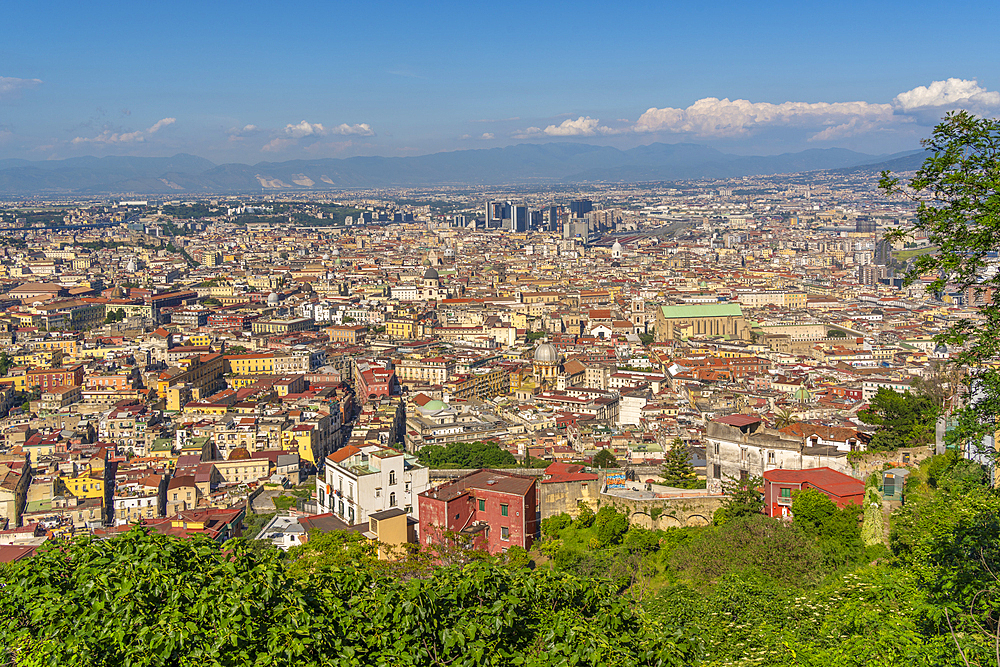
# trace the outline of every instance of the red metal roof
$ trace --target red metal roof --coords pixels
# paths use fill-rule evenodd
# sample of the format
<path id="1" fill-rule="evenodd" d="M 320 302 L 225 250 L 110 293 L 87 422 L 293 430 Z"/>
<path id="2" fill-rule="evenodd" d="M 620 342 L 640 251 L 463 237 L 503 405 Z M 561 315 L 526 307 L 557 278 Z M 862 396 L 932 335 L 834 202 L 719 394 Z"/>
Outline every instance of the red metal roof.
<path id="1" fill-rule="evenodd" d="M 773 483 L 788 483 L 801 484 L 806 483 L 832 495 L 843 497 L 863 494 L 865 490 L 865 484 L 861 481 L 827 467 L 796 470 L 775 469 L 764 472 L 763 476 L 766 481 Z"/>

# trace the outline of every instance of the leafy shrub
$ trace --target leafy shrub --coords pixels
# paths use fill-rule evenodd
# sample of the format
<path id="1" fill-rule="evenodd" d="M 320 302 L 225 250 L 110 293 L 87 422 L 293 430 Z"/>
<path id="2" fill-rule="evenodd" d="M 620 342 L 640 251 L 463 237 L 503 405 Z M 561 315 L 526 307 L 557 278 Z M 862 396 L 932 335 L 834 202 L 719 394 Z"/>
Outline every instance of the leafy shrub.
<path id="1" fill-rule="evenodd" d="M 543 519 L 541 522 L 541 532 L 546 536 L 553 537 L 557 537 L 560 531 L 568 527 L 572 524 L 572 519 L 566 512 Z"/>
<path id="2" fill-rule="evenodd" d="M 628 517 L 616 511 L 613 507 L 605 506 L 600 509 L 597 514 L 594 522 L 597 530 L 597 537 L 602 545 L 609 546 L 618 544 L 628 529 Z"/>
<path id="3" fill-rule="evenodd" d="M 769 577 L 788 584 L 799 585 L 815 580 L 818 576 L 822 554 L 797 528 L 784 522 L 761 515 L 749 515 L 729 522 L 721 526 L 703 529 L 689 544 L 678 547 L 672 555 L 671 562 L 680 572 L 700 584 L 715 582 L 725 576 L 754 568 Z"/>
<path id="4" fill-rule="evenodd" d="M 530 667 L 562 664 L 679 667 L 693 660 L 690 641 L 663 635 L 660 626 L 603 582 L 548 571 L 506 567 L 491 560 L 434 569 L 422 578 L 385 577 L 376 564 L 311 569 L 303 577 L 293 577 L 275 553 L 249 550 L 240 539 L 222 545 L 203 537 L 188 540 L 157 535 L 138 529 L 109 540 L 80 539 L 43 547 L 35 556 L 0 571 L 0 663 L 23 665 L 113 666 L 236 665 L 328 665 L 340 667 L 389 664 L 407 667 L 440 664 L 462 667 L 515 664 Z"/>

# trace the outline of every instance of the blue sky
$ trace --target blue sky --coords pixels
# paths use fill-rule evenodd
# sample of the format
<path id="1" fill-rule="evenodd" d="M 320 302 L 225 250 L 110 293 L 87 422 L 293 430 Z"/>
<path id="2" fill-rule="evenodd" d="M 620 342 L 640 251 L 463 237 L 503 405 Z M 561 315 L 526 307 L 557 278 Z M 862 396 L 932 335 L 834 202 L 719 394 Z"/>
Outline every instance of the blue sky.
<path id="1" fill-rule="evenodd" d="M 765 154 L 838 146 L 876 154 L 911 149 L 947 109 L 964 108 L 992 116 L 1000 112 L 1000 53 L 995 44 L 1000 18 L 995 2 L 966 2 L 958 10 L 927 2 L 505 3 L 326 2 L 156 3 L 75 2 L 4 3 L 4 37 L 0 42 L 0 158 L 50 159 L 87 155 L 168 155 L 185 151 L 219 162 L 251 162 L 359 155 L 408 155 L 467 148 L 490 148 L 524 142 L 574 141 L 628 147 L 660 141 L 701 143 L 734 153 Z"/>

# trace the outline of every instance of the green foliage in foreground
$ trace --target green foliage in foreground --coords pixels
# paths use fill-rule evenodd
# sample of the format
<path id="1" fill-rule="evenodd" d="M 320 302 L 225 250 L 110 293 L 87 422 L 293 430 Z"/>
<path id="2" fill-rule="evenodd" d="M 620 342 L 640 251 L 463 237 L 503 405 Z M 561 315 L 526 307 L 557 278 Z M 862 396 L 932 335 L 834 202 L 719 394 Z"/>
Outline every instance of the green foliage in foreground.
<path id="1" fill-rule="evenodd" d="M 946 455 L 925 461 L 910 477 L 923 480 L 892 515 L 891 553 L 882 544 L 860 549 L 860 517 L 808 492 L 795 497 L 792 523 L 758 515 L 738 516 L 720 525 L 651 530 L 627 524 L 627 516 L 610 506 L 545 519 L 534 572 L 523 550 L 498 559 L 461 547 L 432 551 L 414 548 L 396 562 L 377 561 L 377 546 L 351 532 L 317 535 L 285 556 L 261 542 L 234 540 L 222 547 L 205 539 L 179 540 L 137 530 L 108 541 L 85 539 L 45 546 L 36 557 L 0 569 L 0 665 L 513 665 L 659 665 L 817 667 L 948 667 L 996 665 L 995 641 L 1000 611 L 1000 494 L 963 476 L 960 484 L 940 484 L 961 463 Z"/>
<path id="2" fill-rule="evenodd" d="M 894 451 L 902 447 L 911 447 L 928 444 L 934 441 L 935 421 L 940 410 L 931 397 L 925 394 L 906 392 L 901 394 L 889 389 L 881 387 L 871 401 L 869 409 L 860 411 L 859 416 L 865 423 L 878 426 L 868 446 L 869 451 Z"/>
<path id="3" fill-rule="evenodd" d="M 309 568 L 307 576 L 295 577 L 276 551 L 255 549 L 239 539 L 222 547 L 204 538 L 183 540 L 135 531 L 108 541 L 84 539 L 41 550 L 40 554 L 3 572 L 0 607 L 0 658 L 18 665 L 203 665 L 585 665 L 687 665 L 692 647 L 603 584 L 559 573 L 506 566 L 491 560 L 434 569 L 421 578 L 389 577 L 367 560 L 357 566 Z"/>
<path id="4" fill-rule="evenodd" d="M 478 441 L 474 442 L 456 442 L 445 445 L 427 445 L 420 449 L 417 454 L 421 463 L 435 469 L 501 468 L 509 468 L 517 466 L 518 461 L 515 456 L 495 443 Z"/>

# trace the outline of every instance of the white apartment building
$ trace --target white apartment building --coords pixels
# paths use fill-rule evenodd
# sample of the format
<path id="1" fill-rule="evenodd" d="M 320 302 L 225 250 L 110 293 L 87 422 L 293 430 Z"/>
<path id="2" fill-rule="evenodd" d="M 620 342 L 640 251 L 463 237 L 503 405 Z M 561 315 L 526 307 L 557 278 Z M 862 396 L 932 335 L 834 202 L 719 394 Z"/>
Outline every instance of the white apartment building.
<path id="1" fill-rule="evenodd" d="M 418 464 L 415 457 L 381 445 L 367 445 L 362 447 L 348 446 L 326 457 L 323 473 L 317 477 L 317 504 L 319 513 L 331 512 L 350 525 L 367 522 L 370 514 L 396 508 L 403 509 L 415 519 L 419 519 L 417 495 L 430 488 L 428 468 Z"/>

